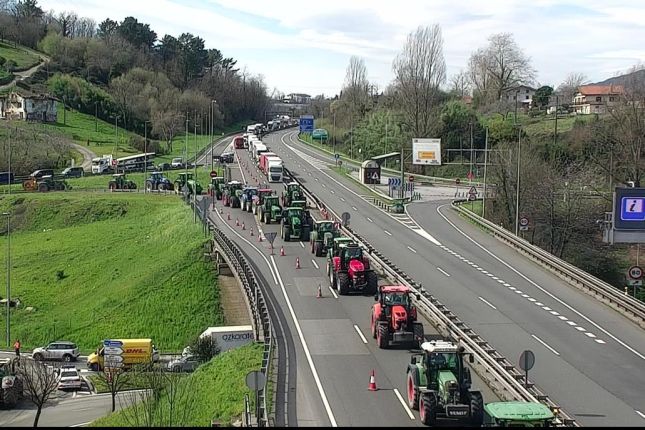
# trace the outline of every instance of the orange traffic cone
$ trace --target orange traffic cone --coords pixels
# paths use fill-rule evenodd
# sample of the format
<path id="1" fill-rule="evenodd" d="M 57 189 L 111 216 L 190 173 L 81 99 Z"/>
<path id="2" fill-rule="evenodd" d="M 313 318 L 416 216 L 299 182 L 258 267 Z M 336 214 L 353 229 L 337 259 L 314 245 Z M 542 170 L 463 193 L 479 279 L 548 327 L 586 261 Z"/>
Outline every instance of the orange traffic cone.
<path id="1" fill-rule="evenodd" d="M 227 220 L 231 220 L 230 213 L 231 212 L 227 213 Z"/>
<path id="2" fill-rule="evenodd" d="M 252 227 L 250 230 L 250 236 L 254 236 L 253 229 Z"/>
<path id="3" fill-rule="evenodd" d="M 258 242 L 262 242 L 262 235 L 260 234 L 258 234 Z"/>
<path id="4" fill-rule="evenodd" d="M 322 291 L 321 284 L 319 284 L 318 287 L 317 292 L 317 296 L 315 297 L 319 298 L 322 298 Z"/>
<path id="5" fill-rule="evenodd" d="M 240 225 L 239 220 L 240 219 L 236 218 L 236 226 L 239 226 Z"/>
<path id="6" fill-rule="evenodd" d="M 298 256 L 296 259 L 296 269 L 300 269 L 300 261 Z"/>
<path id="7" fill-rule="evenodd" d="M 285 256 L 285 253 L 284 248 L 282 245 L 280 251 L 280 256 Z"/>
<path id="8" fill-rule="evenodd" d="M 220 210 L 219 213 L 222 214 L 223 212 L 223 210 L 220 206 Z"/>
<path id="9" fill-rule="evenodd" d="M 245 223 L 243 220 L 242 225 L 242 230 L 245 230 Z"/>
<path id="10" fill-rule="evenodd" d="M 378 389 L 376 385 L 375 378 L 375 373 L 373 369 L 372 370 L 370 378 L 370 381 L 368 386 L 368 390 L 371 391 L 377 391 Z"/>

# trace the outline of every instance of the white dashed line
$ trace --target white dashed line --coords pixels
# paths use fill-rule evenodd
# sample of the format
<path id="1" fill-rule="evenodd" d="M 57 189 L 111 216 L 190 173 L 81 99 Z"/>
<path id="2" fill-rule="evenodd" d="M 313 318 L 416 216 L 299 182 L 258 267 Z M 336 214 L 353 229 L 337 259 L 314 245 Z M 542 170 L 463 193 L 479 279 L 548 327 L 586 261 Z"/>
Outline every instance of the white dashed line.
<path id="1" fill-rule="evenodd" d="M 554 310 L 550 311 L 551 314 L 555 316 L 557 316 L 560 314 L 556 311 L 552 311 Z"/>
<path id="2" fill-rule="evenodd" d="M 568 319 L 568 318 L 562 315 L 558 316 L 558 318 L 564 321 L 567 321 Z"/>
<path id="3" fill-rule="evenodd" d="M 537 300 L 533 298 L 529 297 L 528 300 L 532 302 L 536 302 Z"/>
<path id="4" fill-rule="evenodd" d="M 575 329 L 579 331 L 585 332 L 586 330 L 586 329 L 580 326 L 576 326 Z"/>
<path id="5" fill-rule="evenodd" d="M 415 420 L 415 417 L 402 397 L 398 389 L 394 388 L 394 392 L 397 397 L 408 415 L 411 420 Z"/>
<path id="6" fill-rule="evenodd" d="M 335 191 L 334 190 L 330 190 L 331 195 L 332 194 L 335 194 Z"/>
<path id="7" fill-rule="evenodd" d="M 515 294 L 516 293 L 521 295 L 524 294 L 523 291 L 519 290 L 515 290 Z"/>
<path id="8" fill-rule="evenodd" d="M 585 332 L 585 336 L 586 335 L 591 338 L 596 338 L 595 334 L 589 332 Z"/>
<path id="9" fill-rule="evenodd" d="M 601 344 L 605 344 L 606 342 L 604 340 L 598 339 L 594 339 L 597 343 Z"/>
<path id="10" fill-rule="evenodd" d="M 574 327 L 577 326 L 577 323 L 573 321 L 566 321 L 567 325 L 568 323 L 569 325 Z"/>
<path id="11" fill-rule="evenodd" d="M 354 327 L 364 344 L 367 344 L 368 342 L 362 333 L 359 327 L 355 324 Z"/>
<path id="12" fill-rule="evenodd" d="M 342 197 L 339 199 L 343 202 L 345 202 L 345 199 Z"/>
<path id="13" fill-rule="evenodd" d="M 354 206 L 352 206 L 353 210 L 357 211 L 357 208 Z"/>
<path id="14" fill-rule="evenodd" d="M 326 188 L 326 186 L 323 182 L 322 187 L 325 188 Z"/>
<path id="15" fill-rule="evenodd" d="M 303 242 L 301 242 L 303 241 L 299 242 L 302 248 L 304 248 L 305 247 Z"/>
<path id="16" fill-rule="evenodd" d="M 499 282 L 497 283 L 504 284 L 504 281 L 500 279 L 496 280 Z"/>
<path id="17" fill-rule="evenodd" d="M 503 284 L 505 287 L 509 287 L 512 286 L 508 283 L 504 282 Z"/>
<path id="18" fill-rule="evenodd" d="M 437 267 L 437 270 L 441 272 L 443 274 L 448 277 L 452 276 L 451 275 L 439 267 Z"/>
<path id="19" fill-rule="evenodd" d="M 368 217 L 367 216 L 367 220 L 371 223 L 373 223 L 373 220 Z"/>
<path id="20" fill-rule="evenodd" d="M 522 297 L 524 298 L 528 298 L 531 297 L 527 294 L 522 294 Z"/>
<path id="21" fill-rule="evenodd" d="M 417 251 L 413 248 L 409 246 L 407 246 L 408 249 L 414 253 L 417 253 Z"/>
<path id="22" fill-rule="evenodd" d="M 511 290 L 514 290 L 512 291 L 516 290 L 516 287 L 511 286 L 507 287 Z"/>
<path id="23" fill-rule="evenodd" d="M 536 336 L 532 334 L 531 336 L 547 348 L 556 355 L 560 355 L 556 350 L 551 347 L 539 338 Z"/>
<path id="24" fill-rule="evenodd" d="M 389 231 L 385 230 L 384 229 L 384 233 L 390 236 L 392 236 L 392 235 Z"/>
<path id="25" fill-rule="evenodd" d="M 541 307 L 545 305 L 544 304 L 540 302 L 535 302 L 534 304 Z"/>
<path id="26" fill-rule="evenodd" d="M 490 275 L 493 280 L 499 280 L 499 278 L 491 274 L 492 275 Z"/>
<path id="27" fill-rule="evenodd" d="M 315 260 L 312 259 L 312 261 L 311 259 L 312 263 L 316 268 L 317 269 L 319 269 L 319 267 Z"/>
<path id="28" fill-rule="evenodd" d="M 480 267 L 477 267 L 477 270 L 483 273 L 486 273 L 484 269 Z"/>
<path id="29" fill-rule="evenodd" d="M 485 303 L 492 308 L 496 310 L 497 310 L 497 308 L 489 302 L 483 298 L 481 297 L 479 297 L 480 300 Z"/>
<path id="30" fill-rule="evenodd" d="M 334 289 L 330 286 L 328 287 L 330 291 L 336 300 L 337 298 L 338 300 L 338 297 Z"/>

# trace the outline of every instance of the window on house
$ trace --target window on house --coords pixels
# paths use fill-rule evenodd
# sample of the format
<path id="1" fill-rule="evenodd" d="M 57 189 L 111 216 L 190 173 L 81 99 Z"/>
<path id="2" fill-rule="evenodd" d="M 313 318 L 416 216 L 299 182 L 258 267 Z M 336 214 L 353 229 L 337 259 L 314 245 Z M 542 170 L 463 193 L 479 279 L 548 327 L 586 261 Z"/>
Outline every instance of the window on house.
<path id="1" fill-rule="evenodd" d="M 602 101 L 602 97 L 601 96 L 597 96 L 596 98 L 596 102 L 600 102 Z"/>
<path id="2" fill-rule="evenodd" d="M 526 94 L 530 93 L 529 92 L 528 88 L 527 90 L 526 88 Z"/>
<path id="3" fill-rule="evenodd" d="M 609 97 L 609 101 L 612 102 L 616 101 L 615 100 L 615 97 Z"/>
<path id="4" fill-rule="evenodd" d="M 526 95 L 525 98 L 527 101 L 529 99 L 529 95 Z"/>

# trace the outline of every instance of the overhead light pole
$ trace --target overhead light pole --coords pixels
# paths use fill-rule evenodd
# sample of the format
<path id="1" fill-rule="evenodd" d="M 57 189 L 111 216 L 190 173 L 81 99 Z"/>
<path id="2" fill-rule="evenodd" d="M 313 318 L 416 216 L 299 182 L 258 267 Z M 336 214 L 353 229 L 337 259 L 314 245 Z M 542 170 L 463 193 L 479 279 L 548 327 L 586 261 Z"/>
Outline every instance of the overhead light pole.
<path id="1" fill-rule="evenodd" d="M 144 121 L 144 179 L 143 177 L 144 184 L 143 189 L 144 187 L 144 195 L 147 191 L 145 185 L 146 178 L 147 172 L 147 124 L 151 121 L 148 120 Z"/>
<path id="2" fill-rule="evenodd" d="M 516 202 L 515 225 L 515 235 L 518 236 L 519 234 L 519 213 L 520 201 L 519 203 L 520 195 L 520 172 L 521 150 L 521 129 L 522 128 L 518 127 L 518 147 L 517 168 L 517 172 L 516 195 Z"/>
<path id="3" fill-rule="evenodd" d="M 10 212 L 5 212 L 1 214 L 7 217 L 7 242 L 6 277 L 6 334 L 7 348 L 10 348 L 10 314 L 11 292 L 11 246 L 10 223 Z"/>
<path id="4" fill-rule="evenodd" d="M 214 147 L 213 143 L 214 137 L 214 114 L 215 110 L 214 103 L 216 106 L 217 100 L 213 99 L 212 98 L 210 108 L 211 106 L 211 115 L 210 134 L 211 156 L 211 171 L 215 170 L 214 169 L 214 154 L 213 156 Z"/>

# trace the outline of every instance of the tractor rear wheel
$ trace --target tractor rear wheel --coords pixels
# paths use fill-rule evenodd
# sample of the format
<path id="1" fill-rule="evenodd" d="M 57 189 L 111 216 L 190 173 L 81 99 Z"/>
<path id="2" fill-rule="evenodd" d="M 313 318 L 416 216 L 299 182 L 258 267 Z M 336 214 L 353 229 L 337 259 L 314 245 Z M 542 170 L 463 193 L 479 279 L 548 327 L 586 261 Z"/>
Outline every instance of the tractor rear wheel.
<path id="1" fill-rule="evenodd" d="M 323 254 L 323 244 L 320 242 L 315 242 L 315 255 L 318 256 L 322 256 Z"/>
<path id="2" fill-rule="evenodd" d="M 161 182 L 157 184 L 157 189 L 160 191 L 165 191 L 166 189 L 166 184 Z"/>
<path id="3" fill-rule="evenodd" d="M 378 277 L 376 273 L 372 271 L 367 273 L 367 293 L 371 295 L 375 295 L 377 293 L 378 285 Z"/>
<path id="4" fill-rule="evenodd" d="M 349 286 L 350 282 L 349 277 L 347 273 L 341 273 L 343 272 L 337 274 L 337 288 L 340 295 L 344 295 L 348 294 L 349 290 Z"/>
<path id="5" fill-rule="evenodd" d="M 46 183 L 42 183 L 38 185 L 38 191 L 41 192 L 47 192 L 49 189 L 48 185 Z"/>
<path id="6" fill-rule="evenodd" d="M 36 353 L 35 355 L 34 353 L 33 359 L 36 361 L 42 361 L 44 358 L 42 354 L 38 353 Z"/>
<path id="7" fill-rule="evenodd" d="M 112 191 L 116 190 L 116 184 L 114 183 L 110 183 L 109 186 L 109 190 Z"/>
<path id="8" fill-rule="evenodd" d="M 387 322 L 384 323 L 379 321 L 377 329 L 377 344 L 380 349 L 386 349 L 389 345 L 388 339 L 389 335 L 388 330 L 388 326 Z"/>
<path id="9" fill-rule="evenodd" d="M 424 334 L 424 328 L 422 323 L 413 323 L 413 325 L 414 343 L 418 345 L 418 348 L 421 348 L 421 344 L 425 341 Z"/>
<path id="10" fill-rule="evenodd" d="M 408 372 L 407 383 L 407 397 L 408 405 L 411 409 L 415 410 L 419 409 L 419 391 L 416 386 L 415 383 L 416 370 Z"/>
<path id="11" fill-rule="evenodd" d="M 153 189 L 153 187 L 152 182 L 148 181 L 146 181 L 145 187 L 148 192 L 152 191 Z"/>
<path id="12" fill-rule="evenodd" d="M 269 212 L 267 212 L 264 214 L 265 224 L 269 225 L 271 221 L 271 217 Z"/>
<path id="13" fill-rule="evenodd" d="M 436 405 L 437 403 L 435 394 L 431 392 L 423 394 L 420 399 L 419 403 L 420 419 L 423 424 L 429 426 L 434 426 L 436 423 Z"/>
<path id="14" fill-rule="evenodd" d="M 481 427 L 483 420 L 483 405 L 484 407 L 483 398 L 481 392 L 477 391 L 470 391 L 470 413 L 471 421 L 470 425 L 474 426 Z"/>

